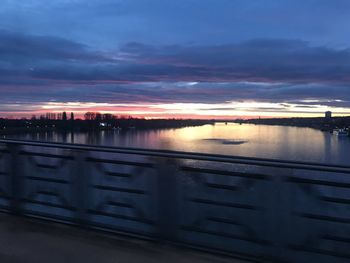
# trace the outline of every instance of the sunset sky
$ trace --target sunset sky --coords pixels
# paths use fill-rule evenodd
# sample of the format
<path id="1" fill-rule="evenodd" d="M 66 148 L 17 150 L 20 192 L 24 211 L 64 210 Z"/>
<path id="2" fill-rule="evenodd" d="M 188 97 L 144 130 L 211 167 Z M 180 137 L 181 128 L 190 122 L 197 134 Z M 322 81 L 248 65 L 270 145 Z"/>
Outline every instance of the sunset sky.
<path id="1" fill-rule="evenodd" d="M 336 116 L 350 114 L 350 0 L 159 0 L 1 0 L 0 11 L 0 116 L 18 117 L 49 112 L 74 111 L 78 115 L 87 111 L 95 111 L 154 118 L 164 117 L 187 118 L 218 118 L 294 116 L 322 116 L 326 110 L 332 110 Z"/>

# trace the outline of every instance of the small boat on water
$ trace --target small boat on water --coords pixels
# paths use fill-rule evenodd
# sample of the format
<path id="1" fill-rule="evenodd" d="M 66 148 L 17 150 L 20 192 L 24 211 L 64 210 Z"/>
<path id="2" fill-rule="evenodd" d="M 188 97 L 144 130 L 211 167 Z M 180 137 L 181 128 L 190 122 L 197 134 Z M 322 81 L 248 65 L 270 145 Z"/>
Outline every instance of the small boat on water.
<path id="1" fill-rule="evenodd" d="M 336 129 L 338 130 L 334 130 L 333 134 L 337 135 L 338 137 L 349 136 L 349 132 L 347 130 L 343 129 Z"/>

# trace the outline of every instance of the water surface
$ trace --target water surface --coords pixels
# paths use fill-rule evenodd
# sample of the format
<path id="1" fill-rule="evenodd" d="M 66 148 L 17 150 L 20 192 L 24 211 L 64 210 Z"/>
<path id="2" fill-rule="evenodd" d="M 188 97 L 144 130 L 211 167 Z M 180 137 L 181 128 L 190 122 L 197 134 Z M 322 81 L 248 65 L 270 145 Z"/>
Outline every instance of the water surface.
<path id="1" fill-rule="evenodd" d="M 241 125 L 232 123 L 226 125 L 223 123 L 217 123 L 214 125 L 208 125 L 197 127 L 189 127 L 176 129 L 154 130 L 103 131 L 96 133 L 73 133 L 51 132 L 27 134 L 16 136 L 17 138 L 35 140 L 87 144 L 92 144 L 113 146 L 134 147 L 200 152 L 255 157 L 272 158 L 289 160 L 310 161 L 338 164 L 346 164 L 350 165 L 350 137 L 338 137 L 327 132 L 324 132 L 309 128 L 290 127 L 282 126 L 254 125 L 246 124 Z"/>

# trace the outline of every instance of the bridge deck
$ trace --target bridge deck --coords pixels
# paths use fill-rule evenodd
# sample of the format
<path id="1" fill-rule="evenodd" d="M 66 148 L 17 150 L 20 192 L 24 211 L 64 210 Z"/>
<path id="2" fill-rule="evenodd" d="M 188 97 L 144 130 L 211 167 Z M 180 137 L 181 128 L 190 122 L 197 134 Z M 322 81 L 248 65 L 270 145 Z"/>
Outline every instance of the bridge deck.
<path id="1" fill-rule="evenodd" d="M 43 223 L 31 219 L 14 217 L 8 215 L 0 214 L 0 263 L 40 263 L 73 262 L 75 263 L 82 262 L 86 263 L 91 262 L 135 263 L 133 262 L 150 263 L 164 262 L 169 263 L 175 262 L 187 263 L 222 263 L 229 262 L 233 263 L 238 262 L 243 263 L 247 261 L 236 260 L 231 258 L 217 256 L 186 249 L 178 248 L 169 245 L 155 244 L 150 242 L 112 236 L 62 225 L 49 223 Z"/>

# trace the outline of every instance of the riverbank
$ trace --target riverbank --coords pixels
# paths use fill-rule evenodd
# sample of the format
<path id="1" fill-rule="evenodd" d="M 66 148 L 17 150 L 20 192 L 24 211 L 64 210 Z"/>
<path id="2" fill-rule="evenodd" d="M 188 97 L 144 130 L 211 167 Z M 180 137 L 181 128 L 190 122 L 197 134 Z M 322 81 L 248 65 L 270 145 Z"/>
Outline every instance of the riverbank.
<path id="1" fill-rule="evenodd" d="M 278 118 L 260 119 L 240 120 L 236 120 L 233 122 L 240 123 L 252 124 L 261 125 L 272 125 L 283 126 L 304 127 L 317 129 L 319 130 L 332 132 L 333 130 L 340 129 L 345 129 L 350 127 L 350 117 L 335 117 L 327 119 L 323 117 L 313 118 Z"/>
<path id="2" fill-rule="evenodd" d="M 79 119 L 73 120 L 59 120 L 37 119 L 33 120 L 21 119 L 0 119 L 0 135 L 7 135 L 25 133 L 47 132 L 54 131 L 90 132 L 92 131 L 113 130 L 120 130 L 125 131 L 137 129 L 140 130 L 148 130 L 177 128 L 192 127 L 200 126 L 208 124 L 214 124 L 214 121 L 210 120 L 192 120 L 170 119 L 153 119 L 151 120 L 127 118 L 129 119 L 94 120 L 83 120 Z"/>

